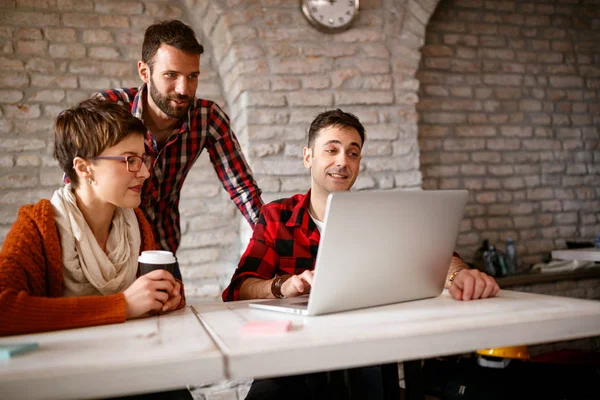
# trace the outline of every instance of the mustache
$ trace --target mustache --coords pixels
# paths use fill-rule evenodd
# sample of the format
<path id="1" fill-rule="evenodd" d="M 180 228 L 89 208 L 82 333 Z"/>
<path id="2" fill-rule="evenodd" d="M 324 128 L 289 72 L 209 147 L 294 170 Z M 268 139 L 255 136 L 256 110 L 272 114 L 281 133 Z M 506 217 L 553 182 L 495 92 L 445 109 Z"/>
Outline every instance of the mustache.
<path id="1" fill-rule="evenodd" d="M 170 96 L 170 99 L 175 100 L 185 100 L 189 101 L 191 98 L 190 96 L 178 94 L 176 95 Z"/>

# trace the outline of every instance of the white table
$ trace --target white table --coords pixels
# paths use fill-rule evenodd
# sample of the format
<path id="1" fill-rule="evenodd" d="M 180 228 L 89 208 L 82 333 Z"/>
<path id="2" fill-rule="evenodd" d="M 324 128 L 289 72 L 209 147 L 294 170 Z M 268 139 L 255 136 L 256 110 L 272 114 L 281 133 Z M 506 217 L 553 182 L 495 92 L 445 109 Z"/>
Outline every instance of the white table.
<path id="1" fill-rule="evenodd" d="M 600 248 L 582 248 L 580 249 L 552 250 L 552 260 L 568 260 L 591 261 L 600 261 Z"/>
<path id="2" fill-rule="evenodd" d="M 189 384 L 212 382 L 224 378 L 222 354 L 198 321 L 192 310 L 187 308 L 166 315 L 130 321 L 121 324 L 0 338 L 0 344 L 20 342 L 39 342 L 39 350 L 18 356 L 6 361 L 0 361 L 0 399 L 71 399 L 94 398 L 184 388 Z"/>
<path id="3" fill-rule="evenodd" d="M 214 339 L 227 359 L 225 374 L 230 379 L 279 376 L 401 361 L 413 360 L 473 351 L 482 348 L 549 342 L 600 335 L 600 302 L 517 292 L 502 290 L 496 298 L 466 302 L 454 301 L 447 292 L 436 298 L 315 317 L 307 317 L 248 308 L 247 302 L 215 304 L 192 304 L 202 322 Z M 242 326 L 250 320 L 292 320 L 293 328 L 289 332 L 275 335 L 243 336 L 239 333 Z"/>

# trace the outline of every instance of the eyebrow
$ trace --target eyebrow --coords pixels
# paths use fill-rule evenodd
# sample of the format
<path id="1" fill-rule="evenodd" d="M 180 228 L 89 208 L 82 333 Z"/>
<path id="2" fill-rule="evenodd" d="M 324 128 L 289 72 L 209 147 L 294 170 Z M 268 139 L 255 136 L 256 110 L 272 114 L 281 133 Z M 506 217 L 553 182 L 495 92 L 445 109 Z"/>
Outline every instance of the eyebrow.
<path id="1" fill-rule="evenodd" d="M 330 144 L 337 144 L 341 145 L 342 143 L 338 140 L 332 140 L 325 142 L 323 146 Z M 352 142 L 351 141 L 350 146 L 355 146 L 359 148 L 360 149 L 362 149 L 360 145 L 356 142 Z"/>
<path id="2" fill-rule="evenodd" d="M 176 70 L 166 70 L 162 71 L 163 74 L 170 73 L 174 73 L 184 75 L 184 73 Z M 186 75 L 191 75 L 200 74 L 200 70 L 196 70 Z"/>

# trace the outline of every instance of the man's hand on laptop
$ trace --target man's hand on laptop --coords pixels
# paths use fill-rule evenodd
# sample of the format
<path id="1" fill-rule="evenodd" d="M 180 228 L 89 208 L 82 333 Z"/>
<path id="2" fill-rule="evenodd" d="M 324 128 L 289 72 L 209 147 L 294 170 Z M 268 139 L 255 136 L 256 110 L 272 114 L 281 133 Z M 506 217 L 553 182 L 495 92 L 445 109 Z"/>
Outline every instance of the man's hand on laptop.
<path id="1" fill-rule="evenodd" d="M 452 297 L 457 300 L 466 300 L 464 301 L 493 297 L 499 292 L 500 288 L 494 279 L 488 275 L 475 269 L 463 268 L 456 273 L 450 286 L 449 291 Z"/>
<path id="2" fill-rule="evenodd" d="M 281 287 L 281 293 L 286 297 L 296 297 L 300 295 L 310 293 L 310 291 L 313 281 L 314 272 L 310 270 L 306 270 L 298 275 L 294 275 L 290 278 L 285 281 Z"/>

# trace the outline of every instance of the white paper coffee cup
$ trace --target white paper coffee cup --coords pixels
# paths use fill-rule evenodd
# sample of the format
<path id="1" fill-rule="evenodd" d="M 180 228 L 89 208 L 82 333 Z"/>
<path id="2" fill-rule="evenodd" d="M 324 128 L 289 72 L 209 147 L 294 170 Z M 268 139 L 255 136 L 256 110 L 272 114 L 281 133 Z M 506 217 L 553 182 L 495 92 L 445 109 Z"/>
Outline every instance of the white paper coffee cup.
<path id="1" fill-rule="evenodd" d="M 139 269 L 140 271 L 140 275 L 146 274 L 154 270 L 160 269 L 164 269 L 173 274 L 176 263 L 176 259 L 171 251 L 157 250 L 151 251 L 143 251 L 138 258 Z"/>

